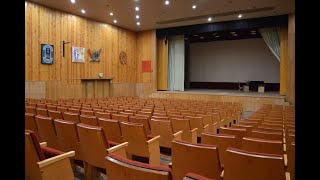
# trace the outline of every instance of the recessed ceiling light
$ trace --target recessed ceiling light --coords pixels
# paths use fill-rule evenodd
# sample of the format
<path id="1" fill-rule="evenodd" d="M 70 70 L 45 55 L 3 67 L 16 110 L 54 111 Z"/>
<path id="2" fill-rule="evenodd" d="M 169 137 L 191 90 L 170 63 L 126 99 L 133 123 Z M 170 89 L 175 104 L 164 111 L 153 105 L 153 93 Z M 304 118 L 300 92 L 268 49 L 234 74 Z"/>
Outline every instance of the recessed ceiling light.
<path id="1" fill-rule="evenodd" d="M 73 4 L 77 1 L 73 0 L 70 0 L 72 4 L 73 2 Z"/>
<path id="2" fill-rule="evenodd" d="M 113 14 L 114 13 L 110 12 L 110 16 L 113 16 Z"/>
<path id="3" fill-rule="evenodd" d="M 257 33 L 256 32 L 255 30 L 253 30 L 249 32 L 253 33 Z"/>
<path id="4" fill-rule="evenodd" d="M 204 37 L 200 37 L 200 39 L 204 39 Z"/>
<path id="5" fill-rule="evenodd" d="M 218 38 L 221 36 L 217 35 L 214 37 Z"/>
<path id="6" fill-rule="evenodd" d="M 139 7 L 135 7 L 135 10 L 138 11 L 139 11 Z"/>
<path id="7" fill-rule="evenodd" d="M 238 36 L 238 34 L 231 34 L 234 36 Z"/>
<path id="8" fill-rule="evenodd" d="M 251 32 L 252 35 L 256 35 L 256 32 Z"/>
<path id="9" fill-rule="evenodd" d="M 215 33 L 211 34 L 213 35 L 217 35 L 216 31 Z"/>
<path id="10" fill-rule="evenodd" d="M 140 22 L 135 23 L 139 26 L 140 26 Z"/>
<path id="11" fill-rule="evenodd" d="M 209 22 L 213 20 L 212 19 L 210 16 L 208 19 Z"/>
<path id="12" fill-rule="evenodd" d="M 196 9 L 196 5 L 194 5 L 193 4 L 192 9 Z"/>
<path id="13" fill-rule="evenodd" d="M 84 14 L 86 11 L 83 9 L 80 11 Z"/>
<path id="14" fill-rule="evenodd" d="M 25 2 L 25 6 L 27 6 L 27 2 Z"/>
<path id="15" fill-rule="evenodd" d="M 240 14 L 239 13 L 238 18 L 242 18 L 242 14 Z"/>
<path id="16" fill-rule="evenodd" d="M 234 34 L 237 33 L 233 31 L 229 33 Z"/>
<path id="17" fill-rule="evenodd" d="M 140 18 L 139 15 L 136 15 L 136 19 L 139 19 Z"/>
<path id="18" fill-rule="evenodd" d="M 199 36 L 196 34 L 194 35 L 192 36 Z"/>
<path id="19" fill-rule="evenodd" d="M 117 20 L 115 20 L 112 22 L 117 23 Z"/>
<path id="20" fill-rule="evenodd" d="M 170 2 L 168 1 L 170 0 L 166 0 L 165 3 L 165 5 L 169 5 Z"/>

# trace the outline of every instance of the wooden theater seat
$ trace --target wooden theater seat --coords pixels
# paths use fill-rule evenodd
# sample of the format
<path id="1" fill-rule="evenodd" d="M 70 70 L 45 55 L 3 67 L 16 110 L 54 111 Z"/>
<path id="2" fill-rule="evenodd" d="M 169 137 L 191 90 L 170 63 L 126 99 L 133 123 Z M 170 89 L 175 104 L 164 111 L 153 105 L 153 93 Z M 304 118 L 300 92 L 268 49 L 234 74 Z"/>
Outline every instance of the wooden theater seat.
<path id="1" fill-rule="evenodd" d="M 216 134 L 202 133 L 201 145 L 202 144 L 206 144 L 213 145 L 217 146 L 219 155 L 220 162 L 222 167 L 223 167 L 225 156 L 227 155 L 226 152 L 227 148 L 232 147 L 236 147 L 236 137 L 235 135 L 225 134 Z"/>
<path id="2" fill-rule="evenodd" d="M 40 138 L 38 129 L 35 119 L 35 114 L 29 113 L 25 113 L 25 129 L 30 130 L 34 132 L 38 138 Z"/>
<path id="3" fill-rule="evenodd" d="M 287 152 L 288 158 L 288 164 L 287 169 L 290 174 L 291 180 L 295 180 L 295 142 L 291 142 L 293 143 L 288 144 L 288 154 Z"/>
<path id="4" fill-rule="evenodd" d="M 239 149 L 241 147 L 242 139 L 243 137 L 247 136 L 247 130 L 244 128 L 232 128 L 220 127 L 219 135 L 220 134 L 226 134 L 235 135 L 236 137 L 236 145 Z"/>
<path id="5" fill-rule="evenodd" d="M 250 137 L 262 139 L 274 140 L 278 140 L 283 141 L 283 133 L 281 132 L 275 132 L 265 131 L 257 130 L 253 130 L 250 136 Z"/>
<path id="6" fill-rule="evenodd" d="M 25 112 L 28 113 L 36 114 L 36 107 L 32 106 L 26 106 L 25 108 Z"/>
<path id="7" fill-rule="evenodd" d="M 108 180 L 136 180 L 140 179 L 157 180 L 172 180 L 172 176 L 171 169 L 167 167 L 163 166 L 150 165 L 148 164 L 135 161 L 124 158 L 115 154 L 111 154 L 106 157 L 106 169 L 108 170 L 107 177 Z"/>
<path id="8" fill-rule="evenodd" d="M 59 150 L 61 149 L 58 143 L 56 132 L 53 120 L 51 117 L 46 117 L 39 115 L 38 115 L 34 117 L 38 128 L 39 134 L 41 140 L 47 142 L 48 146 Z"/>
<path id="9" fill-rule="evenodd" d="M 198 129 L 197 133 L 197 137 L 201 137 L 201 135 L 203 132 L 208 133 L 212 132 L 211 131 L 210 129 L 211 127 L 209 123 L 205 124 L 204 119 L 203 117 L 187 116 L 185 116 L 185 119 L 189 119 L 190 121 L 190 125 L 192 129 L 196 128 Z"/>
<path id="10" fill-rule="evenodd" d="M 115 120 L 117 120 L 121 122 L 123 121 L 128 122 L 129 120 L 129 116 L 128 115 L 118 114 L 111 114 L 111 118 Z"/>
<path id="11" fill-rule="evenodd" d="M 247 130 L 247 135 L 250 135 L 254 127 L 253 126 L 245 125 L 236 124 L 232 124 L 231 127 L 232 128 L 243 128 Z"/>
<path id="12" fill-rule="evenodd" d="M 162 147 L 171 148 L 171 144 L 173 140 L 181 140 L 182 136 L 182 131 L 179 131 L 175 133 L 174 132 L 170 121 L 166 121 L 160 120 L 152 119 L 150 120 L 151 130 L 151 134 L 152 136 L 156 136 L 160 135 L 160 146 Z"/>
<path id="13" fill-rule="evenodd" d="M 75 151 L 70 151 L 65 153 L 48 147 L 46 147 L 46 143 L 39 143 L 35 134 L 31 131 L 26 130 L 25 133 L 25 180 L 50 180 L 55 179 L 74 180 L 74 177 L 72 169 L 69 158 L 75 155 Z"/>
<path id="14" fill-rule="evenodd" d="M 36 114 L 39 115 L 46 117 L 48 117 L 48 114 L 47 109 L 37 108 L 36 109 Z"/>
<path id="15" fill-rule="evenodd" d="M 219 160 L 218 150 L 217 147 L 212 145 L 194 144 L 183 141 L 175 141 L 175 139 L 172 143 L 172 165 L 173 179 L 182 179 L 186 174 L 190 172 L 198 174 L 212 179 L 221 180 L 220 173 L 221 175 L 221 168 Z"/>
<path id="16" fill-rule="evenodd" d="M 53 118 L 54 119 L 63 119 L 63 117 L 60 111 L 48 110 L 48 116 Z"/>
<path id="17" fill-rule="evenodd" d="M 57 139 L 61 150 L 66 152 L 69 151 L 75 151 L 75 155 L 74 159 L 81 160 L 82 160 L 81 155 L 80 145 L 77 131 L 76 124 L 75 122 L 62 120 L 63 119 L 55 119 L 54 121 L 55 129 L 56 127 Z"/>
<path id="18" fill-rule="evenodd" d="M 80 111 L 81 115 L 83 115 L 94 116 L 94 112 L 90 110 L 82 110 Z"/>
<path id="19" fill-rule="evenodd" d="M 129 143 L 128 147 L 127 148 L 127 153 L 129 158 L 132 159 L 132 155 L 149 158 L 149 164 L 158 165 L 160 165 L 160 148 L 159 146 L 160 136 L 152 137 L 148 138 L 148 137 L 145 131 L 143 124 L 128 122 L 122 122 L 120 123 L 121 127 L 123 140 Z"/>
<path id="20" fill-rule="evenodd" d="M 282 141 L 274 140 L 261 139 L 248 137 L 244 137 L 242 141 L 242 144 L 241 149 L 248 151 L 263 153 L 272 154 L 284 155 L 283 143 Z"/>
<path id="21" fill-rule="evenodd" d="M 67 112 L 63 112 L 63 119 L 69 121 L 75 122 L 76 123 L 80 123 L 80 121 L 79 114 L 75 113 Z"/>
<path id="22" fill-rule="evenodd" d="M 108 137 L 108 140 L 111 141 L 118 143 L 119 143 L 123 142 L 122 137 L 120 123 L 119 121 L 110 119 L 102 118 L 98 118 L 98 125 L 103 128 L 104 132 L 106 137 Z"/>
<path id="23" fill-rule="evenodd" d="M 80 115 L 79 118 L 80 118 L 80 122 L 85 124 L 94 126 L 98 126 L 98 122 L 96 117 L 94 116 L 84 115 Z"/>
<path id="24" fill-rule="evenodd" d="M 129 122 L 138 123 L 139 123 L 143 124 L 147 134 L 150 134 L 150 126 L 149 121 L 147 117 L 139 116 L 129 116 Z"/>
<path id="25" fill-rule="evenodd" d="M 102 118 L 111 119 L 111 114 L 107 112 L 95 112 L 95 116 L 98 118 Z"/>
<path id="26" fill-rule="evenodd" d="M 77 130 L 79 138 L 81 151 L 81 155 L 83 159 L 84 163 L 85 179 L 96 179 L 99 174 L 97 168 L 105 169 L 106 167 L 105 157 L 111 153 L 117 154 L 123 157 L 126 157 L 126 148 L 129 144 L 127 142 L 120 144 L 108 141 L 108 140 L 103 131 L 104 131 L 102 127 L 86 125 L 86 124 L 79 123 L 77 126 Z"/>
<path id="27" fill-rule="evenodd" d="M 172 126 L 174 133 L 181 131 L 182 131 L 182 135 L 181 137 L 183 141 L 187 141 L 193 143 L 197 143 L 197 133 L 198 129 L 197 128 L 191 129 L 190 120 L 186 119 L 182 119 L 172 118 L 171 120 Z"/>
<path id="28" fill-rule="evenodd" d="M 250 152 L 233 148 L 228 148 L 224 166 L 224 173 L 223 180 L 286 180 L 287 173 L 285 173 L 285 168 L 284 163 L 283 156 L 279 155 L 267 154 L 252 152 Z"/>

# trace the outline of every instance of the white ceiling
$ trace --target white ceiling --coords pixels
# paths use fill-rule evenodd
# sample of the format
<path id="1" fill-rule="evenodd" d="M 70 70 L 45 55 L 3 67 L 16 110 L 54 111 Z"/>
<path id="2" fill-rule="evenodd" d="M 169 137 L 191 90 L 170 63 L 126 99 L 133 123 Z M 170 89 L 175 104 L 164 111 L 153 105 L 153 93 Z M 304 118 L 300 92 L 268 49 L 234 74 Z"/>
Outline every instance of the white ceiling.
<path id="1" fill-rule="evenodd" d="M 242 19 L 246 19 L 270 16 L 282 15 L 295 12 L 295 0 L 170 0 L 169 6 L 165 5 L 165 0 L 76 0 L 76 4 L 72 4 L 69 0 L 28 0 L 30 1 L 60 10 L 101 22 L 104 22 L 135 31 L 138 31 L 171 27 L 208 23 L 207 19 L 210 15 L 212 18 L 212 23 L 222 21 L 236 20 L 239 13 L 243 14 Z M 135 6 L 139 6 L 140 10 L 135 12 Z M 192 9 L 192 5 L 198 5 L 195 10 Z M 82 14 L 80 9 L 85 9 L 86 13 Z M 134 17 L 138 14 L 140 17 L 139 21 Z M 112 16 L 108 15 L 111 11 L 115 14 Z M 117 24 L 112 23 L 115 18 L 117 20 Z M 136 22 L 140 21 L 141 25 L 137 26 Z"/>

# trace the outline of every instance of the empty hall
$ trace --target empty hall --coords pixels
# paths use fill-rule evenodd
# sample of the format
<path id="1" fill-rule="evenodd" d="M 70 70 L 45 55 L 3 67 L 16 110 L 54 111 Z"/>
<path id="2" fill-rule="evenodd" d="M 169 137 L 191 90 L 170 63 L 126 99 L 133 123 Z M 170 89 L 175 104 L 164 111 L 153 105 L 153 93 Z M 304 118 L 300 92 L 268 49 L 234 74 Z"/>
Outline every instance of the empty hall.
<path id="1" fill-rule="evenodd" d="M 295 7 L 295 1 L 263 0 L 70 0 L 25 0 L 25 38 L 25 83 L 25 109 L 25 142 L 25 180 L 50 180 L 54 179 L 73 180 L 278 180 L 295 180 Z"/>

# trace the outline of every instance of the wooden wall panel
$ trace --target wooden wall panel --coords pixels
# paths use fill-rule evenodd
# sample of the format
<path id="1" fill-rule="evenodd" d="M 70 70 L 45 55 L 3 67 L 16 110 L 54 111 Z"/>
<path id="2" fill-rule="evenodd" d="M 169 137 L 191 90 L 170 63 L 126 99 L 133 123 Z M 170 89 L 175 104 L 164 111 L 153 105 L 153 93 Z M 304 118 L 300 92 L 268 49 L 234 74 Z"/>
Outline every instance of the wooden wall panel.
<path id="1" fill-rule="evenodd" d="M 98 73 L 101 72 L 108 77 L 114 77 L 113 82 L 126 83 L 135 83 L 137 80 L 137 40 L 136 33 L 131 31 L 110 25 L 94 21 L 63 12 L 55 10 L 39 5 L 30 2 L 26 2 L 25 11 L 25 30 L 26 34 L 25 45 L 25 70 L 26 68 L 25 78 L 26 82 L 31 81 L 52 81 L 50 80 L 61 81 L 56 83 L 62 86 L 75 85 L 79 86 L 81 82 L 78 78 L 93 78 L 98 77 Z M 45 65 L 41 64 L 41 43 L 46 43 L 54 45 L 54 65 Z M 86 51 L 85 59 L 85 63 L 71 63 L 71 52 L 72 46 L 84 47 Z M 100 57 L 100 62 L 89 62 L 88 48 L 93 49 L 102 49 Z M 119 61 L 119 53 L 124 50 L 127 54 L 128 61 L 127 65 L 122 65 Z M 62 41 L 72 42 L 65 45 L 65 57 L 62 56 Z M 82 88 L 76 88 L 75 96 L 81 97 L 82 92 Z M 53 97 L 62 93 L 50 91 L 50 97 L 55 98 L 62 98 L 60 97 Z"/>
<path id="2" fill-rule="evenodd" d="M 286 95 L 287 91 L 287 83 L 288 65 L 288 29 L 287 27 L 283 27 L 281 28 L 280 37 L 280 95 Z"/>
<path id="3" fill-rule="evenodd" d="M 239 102 L 243 105 L 244 111 L 257 111 L 264 104 L 272 104 L 287 105 L 284 97 L 264 97 L 244 96 L 234 96 L 220 95 L 200 94 L 183 93 L 167 92 L 155 92 L 150 95 L 150 97 L 155 98 L 159 98 L 180 99 L 195 100 L 210 101 L 231 102 Z"/>
<path id="4" fill-rule="evenodd" d="M 294 105 L 295 103 L 295 14 L 291 14 L 289 15 L 288 24 L 288 67 L 287 86 L 287 101 Z"/>
<path id="5" fill-rule="evenodd" d="M 158 46 L 157 53 L 157 90 L 167 90 L 168 78 L 168 42 L 165 38 L 161 38 L 157 40 L 157 48 Z"/>
<path id="6" fill-rule="evenodd" d="M 137 55 L 137 83 L 143 83 L 141 84 L 137 84 L 137 90 L 140 90 L 139 91 L 135 93 L 140 97 L 148 97 L 152 92 L 156 91 L 157 87 L 157 56 L 156 51 L 157 47 L 156 36 L 156 31 L 154 30 L 149 30 L 151 31 L 147 31 L 139 32 L 137 35 L 137 50 L 138 54 Z M 142 72 L 142 61 L 145 60 L 150 60 L 151 62 L 151 66 L 152 72 Z"/>

